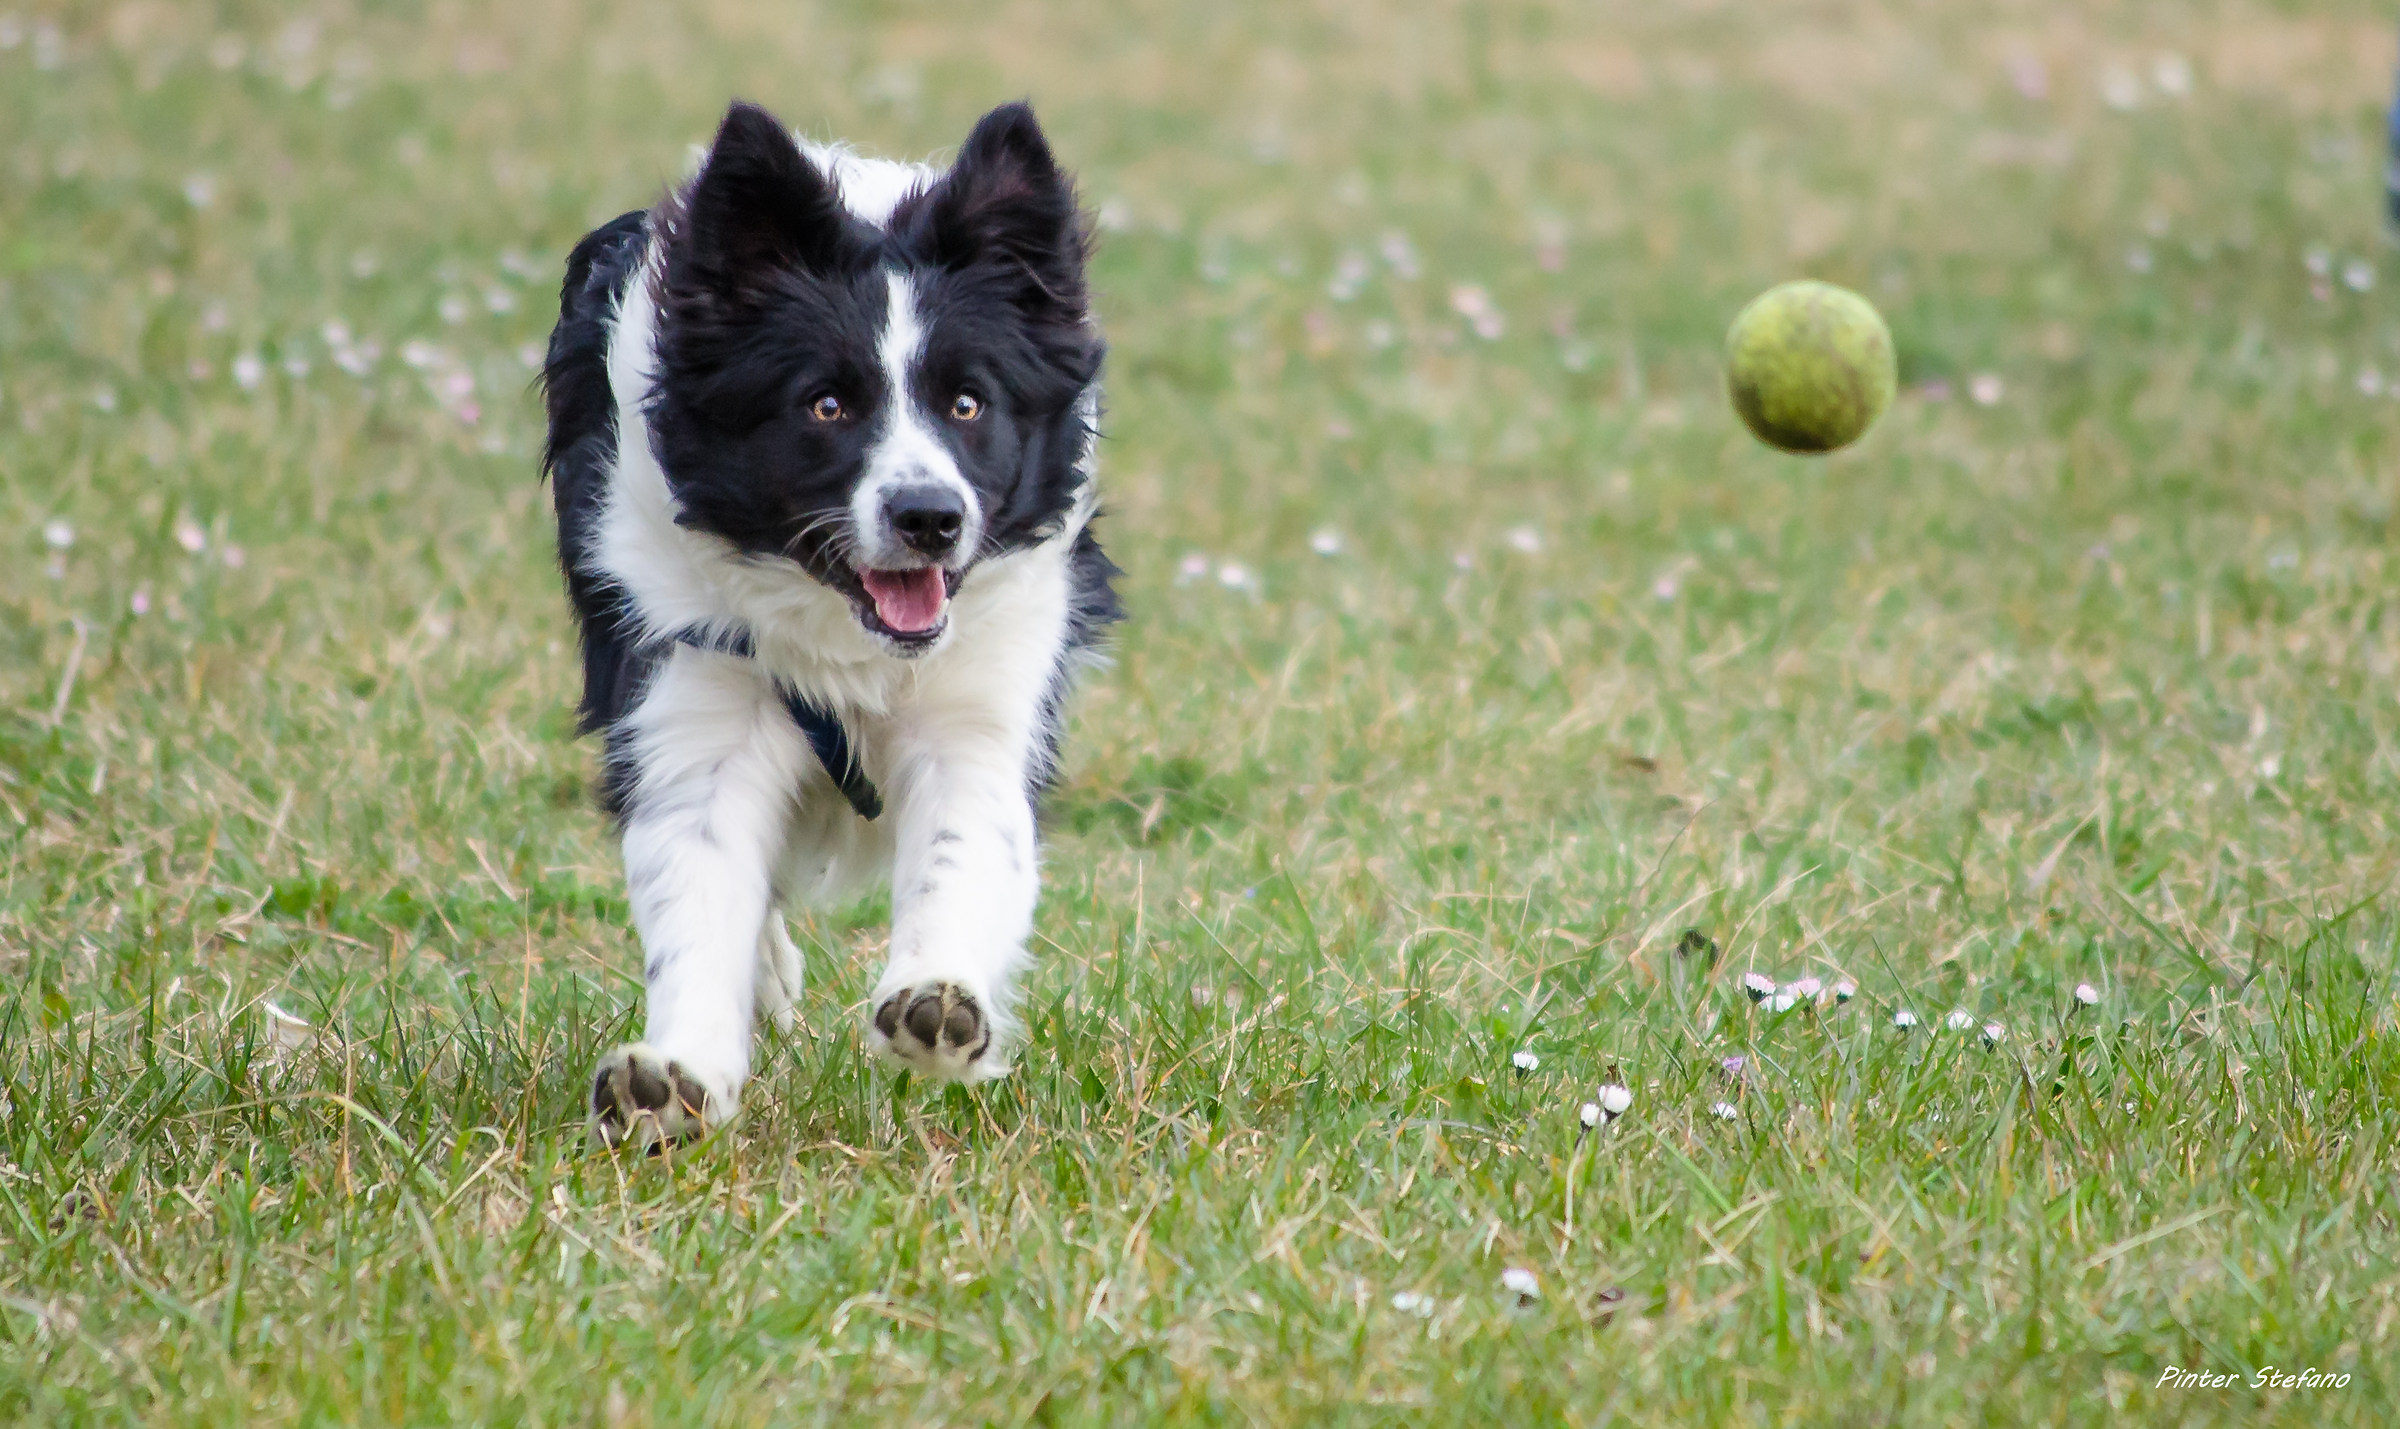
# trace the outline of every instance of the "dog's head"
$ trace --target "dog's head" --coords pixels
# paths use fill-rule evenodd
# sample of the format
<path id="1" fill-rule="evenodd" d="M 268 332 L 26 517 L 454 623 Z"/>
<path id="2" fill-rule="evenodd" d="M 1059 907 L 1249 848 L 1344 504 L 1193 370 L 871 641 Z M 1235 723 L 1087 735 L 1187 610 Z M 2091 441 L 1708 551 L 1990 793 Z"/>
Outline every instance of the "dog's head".
<path id="1" fill-rule="evenodd" d="M 849 599 L 863 625 L 900 654 L 929 649 L 946 628 L 948 600 L 978 561 L 1055 536 L 1075 504 L 1103 344 L 1089 318 L 1085 271 L 1088 237 L 1070 184 L 1025 105 L 1002 106 L 977 123 L 951 168 L 900 199 L 880 225 L 846 207 L 839 186 L 764 109 L 737 103 L 728 112 L 699 175 L 663 209 L 664 261 L 657 274 L 659 375 L 649 410 L 658 454 L 685 525 L 717 535 L 751 556 L 788 559 Z"/>

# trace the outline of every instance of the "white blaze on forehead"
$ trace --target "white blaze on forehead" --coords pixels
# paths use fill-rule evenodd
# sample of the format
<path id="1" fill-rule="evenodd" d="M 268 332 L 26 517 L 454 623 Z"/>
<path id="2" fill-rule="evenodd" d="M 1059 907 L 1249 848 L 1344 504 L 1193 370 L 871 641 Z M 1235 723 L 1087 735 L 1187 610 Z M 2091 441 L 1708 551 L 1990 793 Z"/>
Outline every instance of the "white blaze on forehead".
<path id="1" fill-rule="evenodd" d="M 906 273 L 887 273 L 887 299 L 885 328 L 879 343 L 879 358 L 891 390 L 894 412 L 909 411 L 907 382 L 909 370 L 922 353 L 924 334 L 920 316 L 916 307 L 913 281 Z"/>
<path id="2" fill-rule="evenodd" d="M 866 565 L 910 566 L 922 563 L 887 527 L 881 510 L 885 493 L 899 486 L 930 484 L 951 487 L 963 501 L 967 513 L 958 549 L 963 555 L 975 552 L 981 535 L 981 512 L 976 494 L 961 475 L 949 449 L 930 426 L 925 401 L 930 395 L 913 391 L 911 377 L 925 345 L 925 329 L 909 274 L 887 273 L 887 303 L 877 354 L 887 387 L 883 422 L 851 504 L 860 555 Z"/>

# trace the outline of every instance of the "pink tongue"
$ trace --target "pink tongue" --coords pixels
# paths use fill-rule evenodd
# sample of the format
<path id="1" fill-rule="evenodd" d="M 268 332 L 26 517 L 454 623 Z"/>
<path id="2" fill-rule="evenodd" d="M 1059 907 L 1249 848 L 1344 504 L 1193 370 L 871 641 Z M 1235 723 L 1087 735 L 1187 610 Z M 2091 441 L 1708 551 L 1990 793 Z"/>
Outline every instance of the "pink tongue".
<path id="1" fill-rule="evenodd" d="M 941 617 L 947 596 L 943 574 L 937 567 L 903 571 L 862 570 L 861 578 L 883 624 L 895 632 L 907 634 L 921 633 L 933 628 Z"/>

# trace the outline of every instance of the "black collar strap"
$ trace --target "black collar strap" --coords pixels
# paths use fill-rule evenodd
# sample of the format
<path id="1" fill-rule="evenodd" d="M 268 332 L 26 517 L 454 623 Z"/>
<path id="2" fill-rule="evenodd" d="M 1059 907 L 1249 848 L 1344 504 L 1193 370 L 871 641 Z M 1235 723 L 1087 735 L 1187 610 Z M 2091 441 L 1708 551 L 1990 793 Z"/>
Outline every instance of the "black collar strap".
<path id="1" fill-rule="evenodd" d="M 843 724 L 833 712 L 816 703 L 780 677 L 768 675 L 789 714 L 825 770 L 858 815 L 869 821 L 877 819 L 883 808 L 880 793 L 861 767 Z M 686 629 L 673 636 L 675 643 L 755 661 L 754 646 L 747 632 Z"/>

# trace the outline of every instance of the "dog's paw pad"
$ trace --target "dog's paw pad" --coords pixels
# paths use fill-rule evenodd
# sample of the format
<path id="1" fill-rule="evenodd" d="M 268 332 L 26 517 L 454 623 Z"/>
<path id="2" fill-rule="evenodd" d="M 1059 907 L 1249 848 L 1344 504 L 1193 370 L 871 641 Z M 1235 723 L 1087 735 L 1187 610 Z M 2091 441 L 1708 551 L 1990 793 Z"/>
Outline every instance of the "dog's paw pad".
<path id="1" fill-rule="evenodd" d="M 984 1061 L 993 1041 L 991 1022 L 977 998 L 963 987 L 949 982 L 932 982 L 896 989 L 879 1004 L 872 1019 L 879 1051 L 919 1074 L 946 1080 L 977 1080 L 997 1072 L 996 1065 Z"/>
<path id="2" fill-rule="evenodd" d="M 698 1139 L 709 1131 L 708 1098 L 705 1088 L 679 1064 L 662 1058 L 654 1049 L 640 1043 L 618 1047 L 603 1057 L 595 1073 L 589 1100 L 589 1124 L 593 1137 L 610 1149 L 630 1142 L 655 1153 L 664 1146 Z"/>

